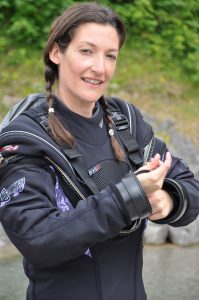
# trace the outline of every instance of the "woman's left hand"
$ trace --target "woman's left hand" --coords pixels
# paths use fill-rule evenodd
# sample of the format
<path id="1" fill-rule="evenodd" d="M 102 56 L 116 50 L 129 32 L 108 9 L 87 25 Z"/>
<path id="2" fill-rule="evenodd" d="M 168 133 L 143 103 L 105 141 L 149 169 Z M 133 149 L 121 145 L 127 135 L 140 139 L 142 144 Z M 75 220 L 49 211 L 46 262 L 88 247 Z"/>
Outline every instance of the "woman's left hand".
<path id="1" fill-rule="evenodd" d="M 152 221 L 165 218 L 170 214 L 173 208 L 173 201 L 169 194 L 165 191 L 161 189 L 162 190 L 158 190 L 152 193 L 148 196 L 148 199 L 151 205 L 152 209 L 152 214 L 147 218 Z"/>
<path id="2" fill-rule="evenodd" d="M 148 198 L 152 194 L 161 189 L 163 185 L 164 179 L 169 170 L 170 169 L 172 160 L 171 155 L 168 151 L 166 154 L 167 155 L 163 163 L 160 159 L 160 155 L 156 154 L 154 158 L 146 165 L 138 169 L 135 173 L 135 174 L 146 194 Z M 143 172 L 144 170 L 148 172 Z"/>

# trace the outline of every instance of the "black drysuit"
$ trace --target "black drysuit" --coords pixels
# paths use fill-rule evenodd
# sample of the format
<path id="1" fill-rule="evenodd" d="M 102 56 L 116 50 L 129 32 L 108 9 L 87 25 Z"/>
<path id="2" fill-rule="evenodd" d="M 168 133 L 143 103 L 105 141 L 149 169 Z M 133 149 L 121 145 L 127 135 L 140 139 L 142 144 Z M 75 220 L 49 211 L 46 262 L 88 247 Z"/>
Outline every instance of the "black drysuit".
<path id="1" fill-rule="evenodd" d="M 54 103 L 55 110 L 64 124 L 76 138 L 75 149 L 89 176 L 100 191 L 94 195 L 73 166 L 73 158 L 53 141 L 44 128 L 36 120 L 25 113 L 20 115 L 7 126 L 0 135 L 0 146 L 3 159 L 0 169 L 0 220 L 8 236 L 24 257 L 24 266 L 25 272 L 30 281 L 27 294 L 27 300 L 122 300 L 146 300 L 142 277 L 142 241 L 144 230 L 146 226 L 146 218 L 150 213 L 151 207 L 136 179 L 130 172 L 128 160 L 123 163 L 116 162 L 110 143 L 101 103 L 97 103 L 93 117 L 89 119 L 77 115 L 66 108 L 56 97 Z M 170 192 L 174 202 L 174 209 L 168 217 L 157 222 L 180 226 L 187 225 L 195 219 L 198 214 L 199 202 L 199 183 L 188 168 L 180 159 L 173 157 L 172 166 L 167 176 L 168 180 L 165 184 L 165 189 Z M 144 148 L 149 144 L 153 134 L 150 126 L 144 122 L 141 115 L 137 109 L 123 101 L 109 99 L 110 107 L 118 108 L 129 120 L 130 131 L 133 131 L 132 125 L 133 109 L 136 116 L 136 139 L 139 146 L 139 154 L 143 159 L 144 153 Z M 48 110 L 45 103 L 32 110 L 36 115 L 45 116 Z M 160 142 L 155 138 L 152 154 L 158 151 Z M 127 231 L 134 226 L 136 230 Z"/>

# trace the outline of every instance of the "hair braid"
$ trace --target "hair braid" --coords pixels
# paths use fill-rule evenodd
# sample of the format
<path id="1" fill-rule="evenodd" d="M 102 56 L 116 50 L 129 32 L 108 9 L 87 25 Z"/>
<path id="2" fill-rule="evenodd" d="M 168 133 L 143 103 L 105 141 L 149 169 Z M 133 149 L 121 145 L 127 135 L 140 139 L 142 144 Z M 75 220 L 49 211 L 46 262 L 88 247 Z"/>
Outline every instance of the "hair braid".
<path id="1" fill-rule="evenodd" d="M 49 132 L 54 140 L 59 144 L 66 144 L 73 148 L 74 144 L 74 139 L 70 132 L 66 130 L 59 119 L 54 112 L 53 103 L 52 90 L 52 86 L 56 78 L 55 73 L 52 67 L 48 65 L 46 65 L 45 74 L 46 86 L 47 96 L 47 100 L 49 108 L 49 109 L 52 108 L 52 111 L 49 110 L 48 118 Z"/>
<path id="2" fill-rule="evenodd" d="M 118 161 L 124 161 L 125 159 L 125 155 L 123 150 L 119 143 L 115 137 L 114 135 L 115 134 L 111 135 L 110 136 L 112 147 L 114 151 L 115 156 Z M 106 98 L 102 96 L 100 99 L 103 109 L 105 113 L 105 117 L 108 127 L 109 130 L 113 130 L 113 122 L 112 118 L 110 114 L 109 108 Z"/>

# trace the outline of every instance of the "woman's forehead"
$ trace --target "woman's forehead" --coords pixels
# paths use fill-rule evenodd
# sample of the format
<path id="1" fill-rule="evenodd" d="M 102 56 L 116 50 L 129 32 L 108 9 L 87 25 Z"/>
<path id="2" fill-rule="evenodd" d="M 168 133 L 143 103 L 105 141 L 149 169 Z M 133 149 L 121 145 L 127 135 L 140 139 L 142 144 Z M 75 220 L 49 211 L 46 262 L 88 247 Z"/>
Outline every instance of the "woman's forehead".
<path id="1" fill-rule="evenodd" d="M 104 42 L 106 46 L 111 48 L 111 50 L 116 51 L 118 50 L 119 46 L 119 36 L 116 29 L 111 25 L 109 24 L 89 23 L 86 23 L 79 26 L 78 26 L 74 33 L 74 34 L 73 38 L 71 42 L 81 44 L 87 44 L 94 47 L 103 44 Z"/>

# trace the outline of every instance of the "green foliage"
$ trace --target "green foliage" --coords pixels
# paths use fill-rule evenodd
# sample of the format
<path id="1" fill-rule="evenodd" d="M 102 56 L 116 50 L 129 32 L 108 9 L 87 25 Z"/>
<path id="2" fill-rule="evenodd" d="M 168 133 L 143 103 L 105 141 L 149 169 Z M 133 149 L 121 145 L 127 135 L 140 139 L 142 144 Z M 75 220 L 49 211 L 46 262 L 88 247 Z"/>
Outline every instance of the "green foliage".
<path id="1" fill-rule="evenodd" d="M 128 41 L 129 45 L 138 51 L 150 56 L 157 57 L 167 67 L 177 65 L 181 66 L 182 72 L 187 74 L 190 79 L 194 82 L 199 82 L 199 0 L 131 0 L 127 1 L 117 0 L 103 0 L 98 2 L 114 8 L 122 18 L 126 24 Z M 10 53 L 9 60 L 13 63 L 18 63 L 26 53 L 25 48 L 41 49 L 44 45 L 50 25 L 57 15 L 71 4 L 77 2 L 84 2 L 86 1 L 63 0 L 42 0 L 38 1 L 32 0 L 0 0 L 0 54 Z M 17 58 L 15 52 L 15 57 L 11 58 L 13 48 L 22 49 L 19 52 L 20 59 Z"/>
<path id="2" fill-rule="evenodd" d="M 0 5 L 0 19 L 1 27 L 0 31 L 5 38 L 7 38 L 7 48 L 13 46 L 17 46 L 22 45 L 22 47 L 28 47 L 30 46 L 36 48 L 42 47 L 45 40 L 46 39 L 50 24 L 54 19 L 57 15 L 70 5 L 76 1 L 68 0 L 51 1 L 45 0 L 41 0 L 37 1 L 33 0 L 16 0 L 12 1 L 8 0 L 1 0 Z"/>
<path id="3" fill-rule="evenodd" d="M 130 45 L 140 51 L 144 52 L 149 56 L 151 55 L 157 57 L 167 66 L 168 64 L 179 65 L 181 66 L 183 72 L 187 74 L 193 82 L 199 82 L 199 4 L 199 0 L 192 0 L 188 1 L 184 0 L 143 0 L 125 1 L 123 4 L 121 0 L 113 1 L 101 1 L 104 3 L 109 3 L 122 17 L 127 27 L 127 34 Z"/>

